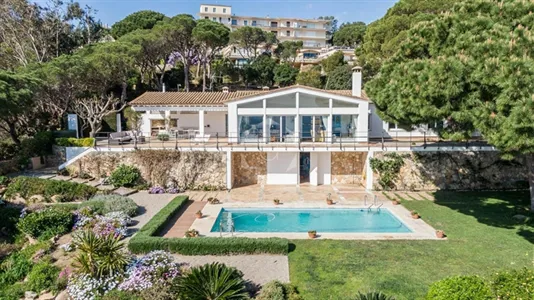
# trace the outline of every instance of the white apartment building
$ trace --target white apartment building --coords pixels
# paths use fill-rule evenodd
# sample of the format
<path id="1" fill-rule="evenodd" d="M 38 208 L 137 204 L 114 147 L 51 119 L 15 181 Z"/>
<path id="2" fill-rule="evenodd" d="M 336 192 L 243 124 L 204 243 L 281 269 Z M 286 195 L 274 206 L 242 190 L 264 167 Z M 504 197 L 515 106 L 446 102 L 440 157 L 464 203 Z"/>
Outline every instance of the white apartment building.
<path id="1" fill-rule="evenodd" d="M 275 33 L 279 41 L 284 41 L 288 40 L 295 41 L 302 41 L 305 49 L 319 49 L 327 47 L 327 37 L 328 21 L 324 20 L 314 19 L 283 18 L 240 16 L 235 15 L 232 11 L 232 7 L 227 5 L 205 4 L 201 4 L 200 7 L 199 17 L 203 19 L 209 19 L 223 24 L 227 26 L 232 30 L 245 26 L 259 27 L 264 30 Z"/>

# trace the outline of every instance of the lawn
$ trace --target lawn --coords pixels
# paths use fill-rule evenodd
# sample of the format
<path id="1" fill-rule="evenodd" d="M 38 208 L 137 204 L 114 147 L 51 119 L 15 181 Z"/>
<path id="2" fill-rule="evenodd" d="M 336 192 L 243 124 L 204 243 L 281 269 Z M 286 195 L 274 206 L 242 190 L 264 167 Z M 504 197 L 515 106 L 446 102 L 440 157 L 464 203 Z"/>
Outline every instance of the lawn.
<path id="1" fill-rule="evenodd" d="M 529 196 L 527 192 L 467 192 L 463 193 L 447 192 L 439 192 L 434 194 L 436 201 L 409 201 L 405 199 L 402 204 L 407 208 L 419 212 L 424 220 L 437 229 L 443 229 L 449 237 L 447 241 L 347 241 L 325 240 L 293 240 L 294 248 L 289 255 L 290 277 L 306 299 L 348 299 L 358 291 L 379 290 L 400 299 L 423 299 L 430 284 L 447 276 L 465 274 L 489 275 L 498 270 L 508 268 L 517 268 L 534 265 L 534 225 L 531 220 L 528 225 L 522 225 L 511 216 L 520 213 L 528 216 Z"/>

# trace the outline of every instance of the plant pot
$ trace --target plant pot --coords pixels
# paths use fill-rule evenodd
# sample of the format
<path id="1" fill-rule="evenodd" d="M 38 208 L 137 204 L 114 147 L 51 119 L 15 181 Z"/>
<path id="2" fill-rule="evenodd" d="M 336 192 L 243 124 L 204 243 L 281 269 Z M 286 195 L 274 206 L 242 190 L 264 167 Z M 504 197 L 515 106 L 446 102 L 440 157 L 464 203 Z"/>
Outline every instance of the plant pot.
<path id="1" fill-rule="evenodd" d="M 275 204 L 273 205 L 279 205 L 280 203 L 280 201 L 276 200 L 272 202 Z"/>
<path id="2" fill-rule="evenodd" d="M 328 205 L 333 205 L 334 203 L 332 199 L 328 199 L 326 200 L 327 204 Z"/>
<path id="3" fill-rule="evenodd" d="M 437 230 L 436 233 L 436 237 L 441 239 L 445 238 L 445 233 L 441 230 Z"/>
<path id="4" fill-rule="evenodd" d="M 195 213 L 197 214 L 195 214 L 197 219 L 201 219 L 203 216 L 203 214 Z"/>
<path id="5" fill-rule="evenodd" d="M 308 232 L 308 234 L 309 238 L 314 239 L 318 236 L 317 235 L 316 232 Z"/>
<path id="6" fill-rule="evenodd" d="M 417 214 L 413 214 L 411 215 L 413 219 L 418 219 L 421 217 Z"/>
<path id="7" fill-rule="evenodd" d="M 399 201 L 395 200 L 393 200 L 392 203 L 394 205 L 398 205 L 401 203 Z"/>

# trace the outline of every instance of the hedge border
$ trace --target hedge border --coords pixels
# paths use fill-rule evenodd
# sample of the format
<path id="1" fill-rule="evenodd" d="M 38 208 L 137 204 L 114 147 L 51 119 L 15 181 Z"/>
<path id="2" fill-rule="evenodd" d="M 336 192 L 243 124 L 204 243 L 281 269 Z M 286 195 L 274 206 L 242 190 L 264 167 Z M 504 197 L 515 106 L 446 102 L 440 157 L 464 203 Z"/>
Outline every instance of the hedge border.
<path id="1" fill-rule="evenodd" d="M 145 253 L 156 250 L 163 250 L 184 255 L 219 255 L 242 254 L 287 254 L 289 247 L 289 240 L 281 238 L 257 238 L 235 237 L 222 238 L 214 237 L 180 238 L 167 238 L 154 236 L 162 230 L 167 223 L 189 200 L 188 196 L 177 196 L 154 216 L 150 221 L 141 228 L 137 234 L 132 237 L 127 246 L 131 252 L 137 254 Z"/>

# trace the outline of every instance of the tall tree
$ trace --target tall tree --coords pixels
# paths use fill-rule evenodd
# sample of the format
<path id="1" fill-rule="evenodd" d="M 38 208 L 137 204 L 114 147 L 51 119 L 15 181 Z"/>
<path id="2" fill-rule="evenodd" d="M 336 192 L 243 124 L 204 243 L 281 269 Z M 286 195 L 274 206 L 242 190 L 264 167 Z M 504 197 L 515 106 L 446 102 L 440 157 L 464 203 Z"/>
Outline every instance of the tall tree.
<path id="1" fill-rule="evenodd" d="M 167 18 L 164 14 L 157 12 L 149 10 L 141 10 L 143 11 L 138 11 L 129 15 L 120 21 L 112 25 L 111 29 L 111 33 L 113 37 L 117 39 L 129 33 L 137 30 L 146 29 L 152 29 L 158 22 L 162 21 Z"/>
<path id="2" fill-rule="evenodd" d="M 164 63 L 164 65 L 170 64 L 173 65 L 175 60 L 181 61 L 184 67 L 185 86 L 185 90 L 189 92 L 189 79 L 190 67 L 198 58 L 198 48 L 195 44 L 192 36 L 193 30 L 197 23 L 191 15 L 181 14 L 160 23 L 155 27 L 156 30 L 160 30 L 161 34 L 166 38 L 166 42 L 173 49 L 173 53 L 168 57 Z"/>
<path id="3" fill-rule="evenodd" d="M 281 86 L 288 86 L 294 84 L 299 73 L 299 69 L 295 68 L 291 64 L 287 63 L 281 63 L 283 64 L 278 64 L 274 69 L 274 81 L 280 85 Z"/>
<path id="4" fill-rule="evenodd" d="M 327 58 L 322 61 L 321 62 L 321 66 L 322 65 L 325 72 L 328 73 L 332 71 L 338 67 L 343 65 L 347 63 L 345 62 L 344 57 L 344 53 L 341 51 L 336 51 L 336 52 Z"/>
<path id="5" fill-rule="evenodd" d="M 268 51 L 272 45 L 276 43 L 276 37 L 272 34 L 266 32 L 260 28 L 254 27 L 244 26 L 246 27 L 241 27 L 231 32 L 230 37 L 230 43 L 234 45 L 240 54 L 243 58 L 251 60 L 255 60 L 258 56 L 264 44 Z"/>
<path id="6" fill-rule="evenodd" d="M 327 75 L 327 79 L 325 89 L 330 90 L 347 90 L 352 88 L 352 70 L 351 66 L 346 65 L 342 65 L 337 67 Z"/>
<path id="7" fill-rule="evenodd" d="M 29 133 L 31 129 L 36 127 L 39 120 L 35 117 L 39 112 L 34 103 L 35 97 L 34 97 L 39 85 L 39 80 L 35 77 L 27 74 L 13 73 L 4 71 L 0 71 L 0 107 L 2 107 L 2 112 L 0 115 L 0 129 L 10 136 L 14 143 L 20 144 L 20 136 Z"/>
<path id="8" fill-rule="evenodd" d="M 322 79 L 322 76 L 320 71 L 313 69 L 308 71 L 300 72 L 297 77 L 296 82 L 300 85 L 308 86 L 322 89 L 324 86 Z"/>
<path id="9" fill-rule="evenodd" d="M 210 91 L 212 88 L 211 63 L 212 61 L 222 48 L 228 45 L 230 31 L 227 27 L 220 23 L 209 20 L 203 19 L 198 21 L 192 33 L 194 42 L 195 42 L 198 48 L 198 54 L 201 62 L 202 70 L 203 86 L 202 90 L 206 91 L 206 74 L 207 72 L 210 79 Z"/>
<path id="10" fill-rule="evenodd" d="M 525 154 L 531 189 L 531 208 L 534 212 L 534 102 L 533 93 L 534 71 L 534 41 L 532 37 L 534 2 L 510 0 L 469 0 L 457 4 L 450 13 L 442 15 L 430 22 L 421 23 L 408 32 L 408 36 L 398 52 L 381 67 L 380 75 L 367 84 L 367 91 L 386 120 L 410 124 L 424 124 L 445 120 L 445 126 L 438 128 L 440 136 L 457 140 L 469 137 L 476 129 L 493 145 L 502 151 L 505 156 L 511 157 L 518 154 Z"/>
<path id="11" fill-rule="evenodd" d="M 357 48 L 363 43 L 366 30 L 367 26 L 364 22 L 356 22 L 352 23 L 345 23 L 341 25 L 338 31 L 334 34 L 333 39 L 333 44 L 337 46 L 344 46 Z"/>
<path id="12" fill-rule="evenodd" d="M 439 13 L 447 11 L 459 0 L 400 0 L 389 10 L 384 17 L 368 25 L 364 40 L 362 47 L 356 50 L 356 56 L 358 57 L 359 63 L 363 68 L 363 75 L 365 81 L 375 76 L 378 72 L 383 62 L 389 58 L 398 51 L 402 42 L 406 39 L 407 31 L 414 25 L 423 21 L 429 21 L 436 17 Z"/>
<path id="13" fill-rule="evenodd" d="M 297 57 L 299 52 L 302 48 L 303 46 L 303 42 L 301 41 L 285 41 L 283 42 L 278 44 L 275 50 L 275 55 L 279 58 L 281 63 L 295 63 Z"/>

